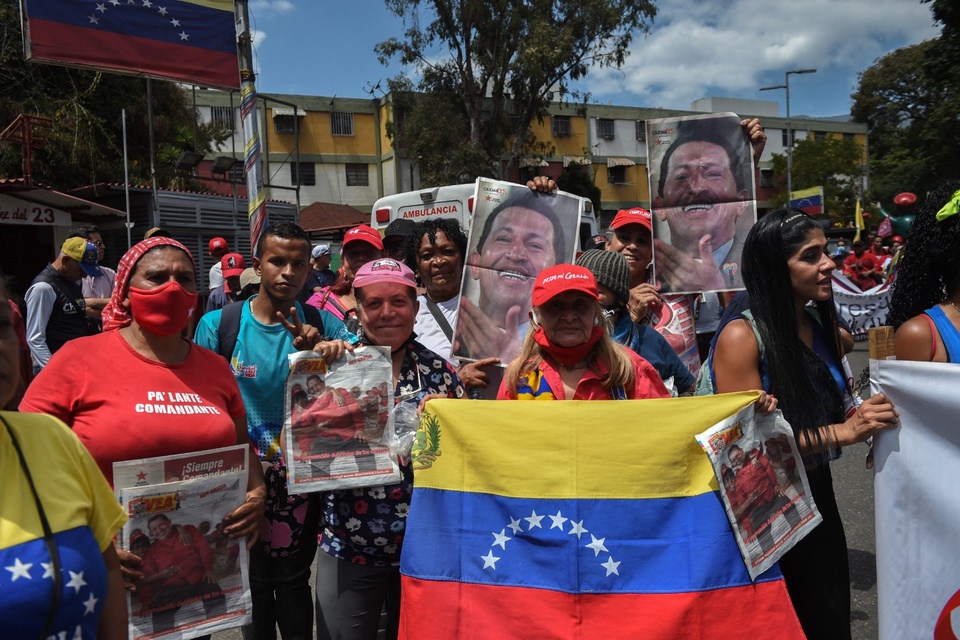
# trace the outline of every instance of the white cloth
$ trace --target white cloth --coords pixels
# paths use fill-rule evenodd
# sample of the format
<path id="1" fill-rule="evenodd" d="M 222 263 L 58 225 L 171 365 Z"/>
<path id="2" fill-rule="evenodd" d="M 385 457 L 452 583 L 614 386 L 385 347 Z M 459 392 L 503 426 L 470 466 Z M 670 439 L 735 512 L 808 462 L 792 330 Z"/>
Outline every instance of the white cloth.
<path id="1" fill-rule="evenodd" d="M 423 346 L 439 355 L 455 366 L 457 365 L 457 359 L 451 357 L 452 343 L 447 338 L 436 319 L 429 309 L 427 300 L 425 295 L 419 295 L 418 299 L 420 306 L 415 319 L 414 331 L 417 335 L 417 339 Z M 459 294 L 446 301 L 436 303 L 442 314 L 449 324 L 451 328 L 455 328 L 459 304 Z"/>
<path id="2" fill-rule="evenodd" d="M 210 269 L 208 274 L 209 284 L 209 289 L 211 290 L 223 287 L 224 283 L 220 261 L 218 260 Z"/>
<path id="3" fill-rule="evenodd" d="M 100 265 L 102 275 L 97 277 L 87 276 L 83 276 L 81 285 L 84 298 L 111 298 L 116 276 L 115 270 Z"/>

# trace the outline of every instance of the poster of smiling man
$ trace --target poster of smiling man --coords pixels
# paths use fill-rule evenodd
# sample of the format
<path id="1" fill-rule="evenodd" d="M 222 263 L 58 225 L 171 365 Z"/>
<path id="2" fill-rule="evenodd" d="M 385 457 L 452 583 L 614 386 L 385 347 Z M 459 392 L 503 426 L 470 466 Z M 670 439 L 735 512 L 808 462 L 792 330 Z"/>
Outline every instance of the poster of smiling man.
<path id="1" fill-rule="evenodd" d="M 516 355 L 529 326 L 532 287 L 537 274 L 546 267 L 573 261 L 582 206 L 582 199 L 560 191 L 548 194 L 532 191 L 527 186 L 480 178 L 478 182 L 475 208 L 469 233 L 467 258 L 461 289 L 460 307 L 454 337 L 454 355 L 468 359 L 498 357 L 505 365 Z"/>
<path id="2" fill-rule="evenodd" d="M 740 125 L 741 118 L 731 112 L 707 115 L 647 121 L 648 173 L 654 210 L 654 273 L 662 292 L 688 293 L 742 289 L 741 255 L 745 238 L 757 215 L 753 157 L 748 137 Z"/>

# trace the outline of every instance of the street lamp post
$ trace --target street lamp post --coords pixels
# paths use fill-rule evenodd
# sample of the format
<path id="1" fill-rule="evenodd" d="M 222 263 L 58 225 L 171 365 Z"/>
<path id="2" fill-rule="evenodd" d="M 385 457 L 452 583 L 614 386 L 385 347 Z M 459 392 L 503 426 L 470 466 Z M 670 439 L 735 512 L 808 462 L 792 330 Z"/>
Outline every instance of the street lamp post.
<path id="1" fill-rule="evenodd" d="M 763 87 L 758 90 L 761 91 L 785 89 L 786 118 L 787 148 L 787 200 L 788 206 L 792 192 L 792 158 L 793 138 L 790 119 L 790 99 L 789 76 L 795 74 L 808 74 L 815 73 L 817 69 L 802 69 L 798 70 L 790 70 L 785 72 L 785 83 L 782 85 Z"/>

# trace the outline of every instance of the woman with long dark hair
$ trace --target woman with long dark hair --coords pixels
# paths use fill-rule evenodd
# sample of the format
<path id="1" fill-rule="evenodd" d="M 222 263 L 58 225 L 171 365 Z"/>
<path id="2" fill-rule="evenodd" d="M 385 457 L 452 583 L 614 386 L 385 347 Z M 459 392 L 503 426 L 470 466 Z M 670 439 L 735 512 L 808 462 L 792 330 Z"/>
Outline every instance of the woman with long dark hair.
<path id="1" fill-rule="evenodd" d="M 850 382 L 843 371 L 831 277 L 835 265 L 826 253 L 826 238 L 820 225 L 799 209 L 773 211 L 755 224 L 745 242 L 742 264 L 744 281 L 750 302 L 750 319 L 742 315 L 721 326 L 711 362 L 717 391 L 721 393 L 763 388 L 779 400 L 779 407 L 791 425 L 805 465 L 813 497 L 824 520 L 779 561 L 793 603 L 806 635 L 811 638 L 850 638 L 850 592 L 846 541 L 833 490 L 829 462 L 840 456 L 841 447 L 865 441 L 880 430 L 898 426 L 898 413 L 883 393 L 872 396 L 855 409 Z M 763 345 L 758 343 L 751 321 L 755 326 Z"/>
<path id="2" fill-rule="evenodd" d="M 896 359 L 960 363 L 960 181 L 951 181 L 930 193 L 920 210 L 910 232 L 897 269 L 888 322 L 896 329 L 895 348 Z"/>

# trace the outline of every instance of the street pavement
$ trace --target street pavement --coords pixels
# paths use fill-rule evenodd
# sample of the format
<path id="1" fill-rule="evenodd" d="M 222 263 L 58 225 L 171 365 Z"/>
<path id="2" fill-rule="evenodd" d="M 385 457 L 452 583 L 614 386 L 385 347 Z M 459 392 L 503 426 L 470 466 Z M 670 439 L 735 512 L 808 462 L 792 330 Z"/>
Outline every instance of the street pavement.
<path id="1" fill-rule="evenodd" d="M 866 444 L 860 444 L 846 449 L 842 457 L 832 465 L 835 491 L 847 538 L 851 576 L 852 618 L 852 640 L 874 640 L 878 637 L 873 485 L 873 474 L 865 468 Z M 868 363 L 868 342 L 856 342 L 854 350 L 848 357 L 855 379 L 859 379 L 861 373 Z M 241 640 L 242 636 L 237 628 L 229 631 L 213 634 L 214 640 Z"/>

